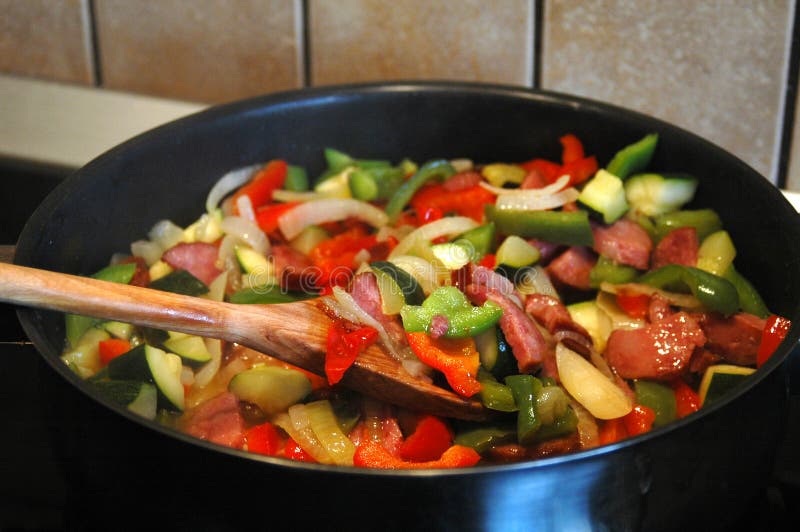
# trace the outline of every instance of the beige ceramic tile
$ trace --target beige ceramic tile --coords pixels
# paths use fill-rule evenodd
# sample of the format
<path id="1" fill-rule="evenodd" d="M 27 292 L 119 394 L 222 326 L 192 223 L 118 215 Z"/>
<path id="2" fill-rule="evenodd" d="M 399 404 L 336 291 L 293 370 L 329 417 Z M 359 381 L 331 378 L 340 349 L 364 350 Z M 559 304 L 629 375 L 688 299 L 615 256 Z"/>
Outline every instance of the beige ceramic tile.
<path id="1" fill-rule="evenodd" d="M 361 81 L 427 78 L 507 83 L 530 85 L 532 62 L 532 0 L 505 0 L 489 2 L 479 0 L 309 0 L 309 17 L 311 65 L 311 83 L 321 85 Z"/>
<path id="2" fill-rule="evenodd" d="M 635 109 L 672 122 L 705 137 L 742 158 L 758 171 L 774 181 L 781 118 L 784 76 L 788 56 L 787 33 L 791 31 L 792 7 L 790 0 L 757 1 L 743 0 L 678 0 L 667 2 L 660 0 L 595 0 L 591 1 L 547 0 L 544 13 L 542 83 L 545 88 L 582 95 Z"/>
<path id="3" fill-rule="evenodd" d="M 166 97 L 214 103 L 238 99 L 264 93 L 294 88 L 301 85 L 300 51 L 296 20 L 299 0 L 95 0 L 98 40 L 104 87 Z"/>
<path id="4" fill-rule="evenodd" d="M 66 82 L 92 84 L 94 80 L 91 59 L 87 0 L 0 0 L 0 72 Z"/>

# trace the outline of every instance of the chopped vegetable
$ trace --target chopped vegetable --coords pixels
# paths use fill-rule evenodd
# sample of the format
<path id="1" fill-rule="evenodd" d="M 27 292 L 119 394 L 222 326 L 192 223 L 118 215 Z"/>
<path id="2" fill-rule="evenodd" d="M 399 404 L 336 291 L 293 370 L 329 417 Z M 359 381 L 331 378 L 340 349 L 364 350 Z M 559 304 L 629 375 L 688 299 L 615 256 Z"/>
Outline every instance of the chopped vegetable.
<path id="1" fill-rule="evenodd" d="M 781 316 L 773 315 L 768 317 L 765 326 L 757 353 L 757 366 L 760 367 L 770 358 L 783 340 L 791 327 L 791 322 Z"/>
<path id="2" fill-rule="evenodd" d="M 480 364 L 479 356 L 473 338 L 454 339 L 444 338 L 434 339 L 422 332 L 410 332 L 406 334 L 410 346 L 419 359 L 426 364 L 442 372 L 453 390 L 463 396 L 468 397 L 475 395 L 481 390 L 481 385 L 477 378 L 478 369 Z"/>

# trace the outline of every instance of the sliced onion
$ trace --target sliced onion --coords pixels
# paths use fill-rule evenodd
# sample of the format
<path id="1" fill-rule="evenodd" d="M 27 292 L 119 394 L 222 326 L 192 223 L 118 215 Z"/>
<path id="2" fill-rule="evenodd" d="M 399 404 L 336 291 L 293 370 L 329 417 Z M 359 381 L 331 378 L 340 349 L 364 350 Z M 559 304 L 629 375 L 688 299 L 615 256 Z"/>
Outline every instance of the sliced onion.
<path id="1" fill-rule="evenodd" d="M 201 297 L 215 301 L 224 301 L 225 292 L 227 285 L 228 271 L 224 271 L 216 277 L 208 286 L 209 290 L 208 292 Z"/>
<path id="2" fill-rule="evenodd" d="M 281 189 L 273 191 L 272 200 L 283 202 L 304 202 L 318 200 L 326 198 L 326 195 L 318 192 L 300 192 Z"/>
<path id="3" fill-rule="evenodd" d="M 210 213 L 217 207 L 223 198 L 252 179 L 256 172 L 263 167 L 263 163 L 259 163 L 230 171 L 221 177 L 214 185 L 207 196 L 206 203 L 206 210 Z"/>
<path id="4" fill-rule="evenodd" d="M 398 242 L 404 238 L 414 230 L 413 226 L 407 225 L 403 225 L 398 227 L 394 227 L 390 225 L 386 225 L 379 228 L 375 235 L 377 242 L 385 242 L 391 237 L 396 238 Z"/>
<path id="5" fill-rule="evenodd" d="M 204 342 L 208 351 L 211 355 L 211 360 L 201 367 L 194 375 L 196 385 L 201 388 L 207 386 L 212 380 L 219 370 L 221 363 L 222 354 L 221 341 L 216 339 L 211 339 L 205 338 Z"/>
<path id="6" fill-rule="evenodd" d="M 354 263 L 359 265 L 370 262 L 371 257 L 370 252 L 366 249 L 361 249 L 354 255 L 353 259 Z"/>
<path id="7" fill-rule="evenodd" d="M 402 240 L 397 245 L 392 251 L 389 256 L 391 258 L 396 256 L 405 255 L 420 242 L 426 243 L 437 238 L 444 236 L 450 238 L 461 234 L 478 226 L 477 222 L 470 218 L 461 216 L 454 217 L 446 217 L 424 225 L 416 229 L 410 233 Z"/>
<path id="8" fill-rule="evenodd" d="M 554 341 L 558 343 L 568 340 L 575 345 L 581 346 L 586 353 L 590 353 L 595 350 L 591 339 L 586 337 L 583 335 L 571 330 L 566 329 L 562 329 L 554 332 L 552 336 Z"/>
<path id="9" fill-rule="evenodd" d="M 307 226 L 328 222 L 338 221 L 353 217 L 357 218 L 375 227 L 380 227 L 388 224 L 388 217 L 384 211 L 368 203 L 350 198 L 330 198 L 316 201 L 306 202 L 292 209 L 281 216 L 278 220 L 279 227 L 286 238 L 290 240 L 295 237 Z"/>
<path id="10" fill-rule="evenodd" d="M 186 366 L 182 366 L 180 376 L 180 380 L 182 385 L 187 386 L 191 386 L 195 381 L 195 376 L 192 369 Z"/>
<path id="11" fill-rule="evenodd" d="M 222 230 L 229 236 L 237 238 L 246 243 L 256 251 L 264 255 L 268 253 L 270 249 L 270 242 L 266 235 L 255 223 L 240 216 L 230 216 L 223 219 L 221 223 Z"/>
<path id="12" fill-rule="evenodd" d="M 556 347 L 556 361 L 560 380 L 562 384 L 572 397 L 588 410 L 594 417 L 601 419 L 612 419 L 621 417 L 629 413 L 633 407 L 633 403 L 626 393 L 592 364 L 575 352 L 560 343 Z"/>
<path id="13" fill-rule="evenodd" d="M 133 256 L 143 258 L 147 265 L 151 266 L 160 260 L 163 253 L 163 250 L 159 244 L 146 240 L 141 240 L 131 243 L 131 252 Z"/>
<path id="14" fill-rule="evenodd" d="M 409 274 L 417 281 L 425 294 L 428 295 L 439 287 L 442 279 L 445 277 L 450 278 L 450 272 L 442 266 L 440 272 L 436 265 L 422 258 L 410 255 L 401 255 L 391 258 L 389 262 L 395 265 Z"/>
<path id="15" fill-rule="evenodd" d="M 544 294 L 560 300 L 560 297 L 556 290 L 545 269 L 540 266 L 535 266 L 524 270 L 520 280 L 516 285 L 517 290 L 523 295 L 534 294 Z"/>
<path id="16" fill-rule="evenodd" d="M 474 169 L 474 164 L 471 159 L 463 158 L 451 159 L 450 163 L 457 173 L 468 171 Z"/>
<path id="17" fill-rule="evenodd" d="M 668 300 L 672 305 L 684 308 L 693 309 L 697 309 L 702 307 L 702 303 L 693 295 L 665 291 L 648 285 L 636 283 L 613 284 L 606 282 L 602 282 L 600 286 L 600 291 L 613 294 L 646 295 L 650 296 L 658 294 Z"/>
<path id="18" fill-rule="evenodd" d="M 563 175 L 554 182 L 553 183 L 541 188 L 524 189 L 516 188 L 506 188 L 494 186 L 484 181 L 479 182 L 480 186 L 496 195 L 501 196 L 511 194 L 517 194 L 522 193 L 533 196 L 546 196 L 554 194 L 562 190 L 569 181 L 569 175 Z"/>
<path id="19" fill-rule="evenodd" d="M 154 225 L 148 234 L 148 238 L 159 245 L 164 251 L 182 242 L 184 238 L 184 230 L 169 220 L 161 220 Z"/>
<path id="20" fill-rule="evenodd" d="M 236 205 L 240 215 L 242 217 L 255 223 L 255 213 L 252 202 L 249 196 L 243 195 L 236 200 Z"/>
<path id="21" fill-rule="evenodd" d="M 498 209 L 527 210 L 546 210 L 556 208 L 577 200 L 579 193 L 575 188 L 571 187 L 562 191 L 549 195 L 530 194 L 530 190 L 521 190 L 513 194 L 506 194 L 498 197 L 495 204 Z"/>

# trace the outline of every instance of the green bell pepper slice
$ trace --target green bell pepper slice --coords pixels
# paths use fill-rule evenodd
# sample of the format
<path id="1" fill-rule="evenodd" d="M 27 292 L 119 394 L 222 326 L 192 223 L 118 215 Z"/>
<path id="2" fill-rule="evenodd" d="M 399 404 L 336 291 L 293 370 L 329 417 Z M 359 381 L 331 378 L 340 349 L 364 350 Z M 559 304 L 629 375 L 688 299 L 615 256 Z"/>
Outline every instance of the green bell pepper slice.
<path id="1" fill-rule="evenodd" d="M 677 404 L 675 394 L 671 387 L 655 382 L 644 380 L 636 380 L 634 384 L 634 390 L 636 398 L 636 403 L 651 408 L 655 413 L 655 419 L 653 426 L 657 428 L 677 419 Z"/>
<path id="2" fill-rule="evenodd" d="M 516 438 L 516 430 L 514 427 L 492 426 L 490 427 L 479 427 L 459 432 L 454 439 L 454 444 L 469 447 L 473 449 L 480 454 L 484 453 L 493 447 L 504 444 L 514 442 Z"/>
<path id="3" fill-rule="evenodd" d="M 306 170 L 302 167 L 299 166 L 289 165 L 287 169 L 287 173 L 283 188 L 286 190 L 297 192 L 304 192 L 308 191 L 310 187 L 309 180 Z"/>
<path id="4" fill-rule="evenodd" d="M 514 412 L 518 410 L 512 391 L 509 387 L 497 381 L 493 375 L 481 367 L 478 372 L 477 378 L 481 385 L 480 398 L 483 405 L 488 408 L 493 410 L 505 412 Z"/>
<path id="5" fill-rule="evenodd" d="M 408 332 L 429 332 L 432 318 L 437 315 L 443 315 L 448 319 L 449 325 L 447 332 L 444 336 L 448 338 L 462 338 L 474 336 L 488 329 L 497 323 L 502 315 L 502 310 L 500 306 L 491 301 L 487 301 L 480 307 L 473 307 L 465 296 L 458 288 L 451 286 L 444 286 L 439 288 L 430 294 L 420 306 L 412 305 L 404 305 L 400 312 L 404 328 Z"/>
<path id="6" fill-rule="evenodd" d="M 606 168 L 608 172 L 624 180 L 631 175 L 644 169 L 649 165 L 655 150 L 658 140 L 658 134 L 653 133 L 647 135 L 640 140 L 618 151 L 609 163 Z"/>
<path id="7" fill-rule="evenodd" d="M 738 293 L 740 305 L 742 311 L 755 315 L 761 318 L 766 318 L 771 314 L 764 301 L 754 286 L 734 268 L 733 263 L 728 269 L 723 276 L 725 279 L 732 283 Z"/>
<path id="8" fill-rule="evenodd" d="M 491 222 L 486 224 L 479 226 L 464 233 L 454 239 L 455 243 L 469 248 L 471 252 L 471 261 L 476 262 L 493 250 L 495 241 L 496 227 L 494 223 Z"/>
<path id="9" fill-rule="evenodd" d="M 698 210 L 684 210 L 667 213 L 655 217 L 655 240 L 658 241 L 668 233 L 674 229 L 682 227 L 694 227 L 697 232 L 698 242 L 702 242 L 709 235 L 722 229 L 722 223 L 717 213 L 710 209 L 702 209 Z"/>
<path id="10" fill-rule="evenodd" d="M 542 441 L 565 436 L 575 431 L 577 427 L 578 420 L 577 415 L 571 406 L 568 406 L 564 414 L 556 419 L 552 424 L 544 425 L 540 428 L 536 435 L 536 441 Z"/>
<path id="11" fill-rule="evenodd" d="M 554 243 L 578 246 L 592 246 L 594 241 L 588 213 L 582 210 L 569 212 L 559 211 L 534 211 L 510 209 L 499 209 L 490 204 L 485 206 L 485 212 L 488 219 L 494 222 L 499 232 L 508 235 L 512 234 L 525 238 L 535 238 Z"/>
<path id="12" fill-rule="evenodd" d="M 524 445 L 530 445 L 536 441 L 536 434 L 543 424 L 537 413 L 536 397 L 539 391 L 542 387 L 542 382 L 530 375 L 524 375 L 513 375 L 506 377 L 505 382 L 507 386 L 511 389 L 516 404 L 518 408 L 517 421 L 517 439 L 519 444 Z"/>
<path id="13" fill-rule="evenodd" d="M 619 264 L 608 258 L 601 255 L 590 272 L 590 283 L 593 288 L 598 288 L 602 282 L 608 282 L 612 284 L 618 284 L 631 282 L 638 276 L 638 270 L 630 266 Z"/>
<path id="14" fill-rule="evenodd" d="M 434 179 L 444 179 L 453 175 L 457 172 L 447 160 L 434 160 L 425 164 L 409 179 L 402 184 L 394 193 L 389 200 L 385 208 L 385 212 L 393 222 L 409 202 L 415 193 L 426 183 Z"/>
<path id="15" fill-rule="evenodd" d="M 637 282 L 665 290 L 681 292 L 688 290 L 707 308 L 721 313 L 727 316 L 737 312 L 740 307 L 739 296 L 735 287 L 730 281 L 697 268 L 670 264 L 647 273 L 638 278 Z"/>

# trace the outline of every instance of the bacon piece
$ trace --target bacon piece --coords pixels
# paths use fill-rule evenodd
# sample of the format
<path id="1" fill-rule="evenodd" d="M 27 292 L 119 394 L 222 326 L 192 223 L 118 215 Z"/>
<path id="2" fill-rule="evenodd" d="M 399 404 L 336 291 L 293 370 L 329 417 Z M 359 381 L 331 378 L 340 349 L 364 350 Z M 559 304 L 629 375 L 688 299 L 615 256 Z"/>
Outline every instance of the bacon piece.
<path id="1" fill-rule="evenodd" d="M 514 353 L 520 373 L 532 373 L 539 369 L 542 363 L 544 355 L 549 348 L 542 334 L 538 329 L 532 319 L 509 297 L 497 290 L 492 290 L 482 285 L 472 284 L 467 287 L 467 294 L 474 303 L 481 304 L 488 299 L 502 308 L 503 313 L 499 321 L 499 325 Z"/>
<path id="2" fill-rule="evenodd" d="M 449 321 L 447 317 L 443 315 L 437 314 L 432 317 L 429 331 L 429 335 L 434 339 L 439 338 L 445 335 L 449 329 Z"/>
<path id="3" fill-rule="evenodd" d="M 697 230 L 693 227 L 683 227 L 674 229 L 667 234 L 661 240 L 655 247 L 652 258 L 652 268 L 655 269 L 670 264 L 675 264 L 687 266 L 695 266 L 697 262 L 699 245 L 697 235 Z"/>
<path id="4" fill-rule="evenodd" d="M 556 281 L 562 284 L 582 290 L 588 290 L 591 288 L 590 273 L 596 262 L 596 258 L 588 248 L 583 247 L 573 246 L 568 249 L 552 261 L 546 268 L 547 273 Z"/>
<path id="5" fill-rule="evenodd" d="M 145 261 L 142 257 L 132 256 L 121 261 L 121 263 L 134 263 L 136 266 L 133 277 L 129 283 L 130 285 L 135 286 L 146 287 L 150 282 L 149 269 Z"/>
<path id="6" fill-rule="evenodd" d="M 180 243 L 164 252 L 161 259 L 175 269 L 182 269 L 187 271 L 195 277 L 207 285 L 211 283 L 221 272 L 215 265 L 218 255 L 218 248 L 212 244 L 197 242 L 192 243 Z"/>
<path id="7" fill-rule="evenodd" d="M 642 270 L 648 269 L 652 247 L 652 242 L 647 232 L 638 224 L 630 220 L 623 218 L 608 226 L 596 224 L 593 225 L 592 230 L 594 238 L 594 248 L 599 254 L 609 258 L 618 263 L 629 265 Z"/>
<path id="8" fill-rule="evenodd" d="M 592 346 L 593 342 L 591 336 L 585 328 L 574 321 L 563 303 L 554 297 L 543 294 L 529 294 L 525 302 L 525 310 L 530 315 L 551 334 L 568 331 L 582 337 L 582 341 L 573 341 L 568 334 L 561 340 L 570 348 L 577 351 L 585 356 L 588 355 L 587 346 Z"/>
<path id="9" fill-rule="evenodd" d="M 650 322 L 653 323 L 664 319 L 674 313 L 674 312 L 668 300 L 663 296 L 658 293 L 654 293 L 650 298 L 648 310 L 648 317 Z"/>
<path id="10" fill-rule="evenodd" d="M 722 359 L 720 356 L 704 348 L 699 348 L 694 351 L 689 364 L 689 371 L 693 373 L 703 374 L 709 366 L 719 363 Z"/>
<path id="11" fill-rule="evenodd" d="M 392 339 L 397 342 L 405 342 L 405 331 L 398 317 L 386 315 L 382 311 L 382 303 L 380 293 L 375 275 L 371 272 L 362 272 L 354 277 L 351 282 L 350 293 L 358 305 L 368 314 L 380 323 Z"/>
<path id="12" fill-rule="evenodd" d="M 449 192 L 458 192 L 472 187 L 479 184 L 482 180 L 481 174 L 472 170 L 468 170 L 455 174 L 443 182 L 442 185 L 443 189 Z"/>
<path id="13" fill-rule="evenodd" d="M 711 352 L 720 356 L 730 363 L 741 365 L 755 365 L 757 353 L 766 321 L 749 313 L 739 313 L 726 318 L 716 313 L 699 314 L 699 323 L 707 338 L 706 348 Z"/>
<path id="14" fill-rule="evenodd" d="M 196 437 L 233 448 L 240 448 L 244 441 L 244 420 L 239 410 L 239 401 L 233 393 L 225 392 L 201 404 L 190 414 L 186 428 L 186 432 Z"/>
<path id="15" fill-rule="evenodd" d="M 540 255 L 539 264 L 548 264 L 557 254 L 561 250 L 563 246 L 558 244 L 536 239 L 528 239 L 527 242 L 538 249 Z"/>
<path id="16" fill-rule="evenodd" d="M 304 290 L 313 288 L 315 279 L 318 272 L 315 268 L 311 260 L 304 254 L 287 245 L 272 245 L 271 253 L 276 275 L 282 288 L 293 290 Z"/>
<path id="17" fill-rule="evenodd" d="M 660 380 L 667 380 L 679 375 L 687 367 L 696 347 L 704 346 L 706 339 L 704 333 L 695 319 L 685 312 L 677 312 L 669 317 L 640 329 L 628 330 L 616 329 L 609 336 L 605 353 L 608 362 L 623 379 L 646 378 Z"/>

